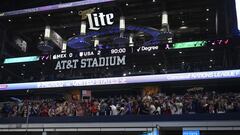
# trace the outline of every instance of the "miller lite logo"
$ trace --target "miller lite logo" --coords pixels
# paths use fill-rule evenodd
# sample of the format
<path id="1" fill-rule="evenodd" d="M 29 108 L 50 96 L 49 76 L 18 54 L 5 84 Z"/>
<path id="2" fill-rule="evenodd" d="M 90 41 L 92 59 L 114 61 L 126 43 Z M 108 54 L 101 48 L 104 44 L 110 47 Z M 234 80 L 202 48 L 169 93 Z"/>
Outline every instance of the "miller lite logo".
<path id="1" fill-rule="evenodd" d="M 89 25 L 89 29 L 92 30 L 99 30 L 101 26 L 112 25 L 113 25 L 114 21 L 114 14 L 112 13 L 107 14 L 101 13 L 94 13 L 96 8 L 89 8 L 89 9 L 81 11 L 80 11 L 77 13 L 81 16 L 81 20 L 83 20 L 88 19 Z"/>
<path id="2" fill-rule="evenodd" d="M 113 25 L 114 21 L 113 18 L 114 20 L 114 14 L 112 13 L 107 14 L 99 13 L 94 13 L 92 14 L 87 14 L 87 16 L 89 24 L 89 29 L 92 30 L 99 30 L 101 26 L 112 25 Z"/>

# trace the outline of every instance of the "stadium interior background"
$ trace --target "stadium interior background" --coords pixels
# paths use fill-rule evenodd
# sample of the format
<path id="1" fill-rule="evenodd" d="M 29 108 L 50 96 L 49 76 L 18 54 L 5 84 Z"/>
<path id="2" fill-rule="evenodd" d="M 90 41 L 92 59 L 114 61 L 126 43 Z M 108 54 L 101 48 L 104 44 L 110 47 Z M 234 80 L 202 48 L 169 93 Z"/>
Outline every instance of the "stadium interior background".
<path id="1" fill-rule="evenodd" d="M 52 1 L 46 0 L 27 0 L 23 1 L 15 0 L 1 0 L 0 5 L 0 135 L 7 135 L 17 134 L 22 135 L 77 135 L 81 134 L 98 135 L 129 135 L 224 135 L 228 134 L 235 135 L 239 134 L 240 126 L 240 48 L 239 44 L 240 16 L 240 0 L 106 0 L 56 0 Z"/>

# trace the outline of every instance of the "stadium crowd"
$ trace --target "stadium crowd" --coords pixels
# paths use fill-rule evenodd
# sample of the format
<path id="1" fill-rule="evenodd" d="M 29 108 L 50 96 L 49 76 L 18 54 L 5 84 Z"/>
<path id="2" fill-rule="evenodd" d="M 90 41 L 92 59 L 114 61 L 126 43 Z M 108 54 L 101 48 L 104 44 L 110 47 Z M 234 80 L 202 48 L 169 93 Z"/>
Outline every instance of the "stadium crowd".
<path id="1" fill-rule="evenodd" d="M 218 93 L 214 92 L 206 92 L 194 93 L 188 92 L 183 95 L 179 95 L 173 94 L 170 96 L 160 93 L 156 95 L 150 96 L 124 96 L 104 98 L 95 98 L 79 100 L 70 99 L 66 100 L 41 99 L 35 100 L 30 99 L 26 100 L 15 99 L 15 102 L 11 102 L 5 103 L 0 107 L 1 117 L 27 117 L 28 115 L 31 117 L 48 117 L 71 116 L 88 116 L 111 115 L 171 115 L 192 114 L 203 113 L 216 114 L 234 112 L 240 112 L 240 93 Z"/>

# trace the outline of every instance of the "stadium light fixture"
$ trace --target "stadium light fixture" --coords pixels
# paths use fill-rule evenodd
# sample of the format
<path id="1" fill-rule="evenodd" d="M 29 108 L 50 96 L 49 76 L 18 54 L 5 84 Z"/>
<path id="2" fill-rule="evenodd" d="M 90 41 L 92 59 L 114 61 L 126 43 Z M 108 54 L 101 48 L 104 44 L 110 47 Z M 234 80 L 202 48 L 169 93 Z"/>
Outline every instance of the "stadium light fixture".
<path id="1" fill-rule="evenodd" d="M 162 26 L 164 26 L 168 25 L 168 15 L 166 11 L 163 11 L 162 14 Z"/>
<path id="2" fill-rule="evenodd" d="M 162 23 L 161 21 L 162 25 L 162 30 L 165 32 L 169 32 L 169 26 L 168 19 L 168 15 L 167 11 L 163 11 L 162 14 Z"/>
<path id="3" fill-rule="evenodd" d="M 87 22 L 83 21 L 81 22 L 80 35 L 84 36 L 85 34 L 86 36 L 86 26 L 87 28 L 86 23 Z"/>
<path id="4" fill-rule="evenodd" d="M 67 46 L 67 42 L 65 41 L 64 40 L 62 48 L 61 53 L 66 53 Z"/>
<path id="5" fill-rule="evenodd" d="M 99 44 L 99 40 L 100 39 L 96 38 L 94 40 L 94 47 L 97 47 Z"/>
<path id="6" fill-rule="evenodd" d="M 121 16 L 123 17 L 120 17 L 120 26 L 119 24 L 120 31 L 125 31 L 125 17 Z"/>
<path id="7" fill-rule="evenodd" d="M 132 47 L 134 46 L 133 38 L 133 34 L 130 34 L 129 37 L 129 46 Z"/>
<path id="8" fill-rule="evenodd" d="M 51 31 L 50 26 L 46 26 L 45 29 L 44 39 L 45 38 L 50 38 L 50 35 Z"/>

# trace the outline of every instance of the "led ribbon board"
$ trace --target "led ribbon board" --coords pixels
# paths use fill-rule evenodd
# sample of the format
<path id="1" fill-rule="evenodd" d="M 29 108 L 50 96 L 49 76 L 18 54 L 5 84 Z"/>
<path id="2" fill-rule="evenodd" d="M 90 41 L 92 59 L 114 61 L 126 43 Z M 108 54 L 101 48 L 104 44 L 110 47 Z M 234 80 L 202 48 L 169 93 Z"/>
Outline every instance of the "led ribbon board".
<path id="1" fill-rule="evenodd" d="M 21 57 L 11 58 L 7 58 L 4 60 L 4 64 L 19 63 L 28 62 L 32 62 L 37 61 L 41 58 L 38 56 L 30 56 L 26 57 Z"/>
<path id="2" fill-rule="evenodd" d="M 207 43 L 207 41 L 193 41 L 191 42 L 187 42 L 177 43 L 173 44 L 172 50 L 173 49 L 178 49 L 189 48 L 193 48 L 202 47 L 206 45 Z"/>
<path id="3" fill-rule="evenodd" d="M 136 76 L 120 77 L 106 78 L 88 79 L 70 80 L 52 81 L 38 82 L 20 83 L 4 84 L 0 84 L 0 90 L 11 90 L 32 89 L 50 88 L 69 87 L 90 86 L 112 85 L 119 84 L 126 84 L 143 83 L 164 82 L 173 81 L 177 81 L 198 80 L 218 79 L 231 78 L 240 78 L 240 70 L 224 70 L 220 71 L 212 71 L 204 72 L 184 73 L 171 74 L 151 75 Z"/>
<path id="4" fill-rule="evenodd" d="M 198 130 L 183 130 L 183 134 L 181 135 L 200 135 L 200 131 Z"/>
<path id="5" fill-rule="evenodd" d="M 24 14 L 39 12 L 54 10 L 62 9 L 67 8 L 77 7 L 80 6 L 84 6 L 92 4 L 97 4 L 107 2 L 111 2 L 115 0 L 82 0 L 84 1 L 71 2 L 67 3 L 59 4 L 52 5 L 39 7 L 26 9 L 12 11 L 0 13 L 0 17 L 3 16 L 10 16 Z"/>
<path id="6" fill-rule="evenodd" d="M 236 9 L 237 21 L 238 31 L 240 31 L 240 0 L 235 0 Z"/>

